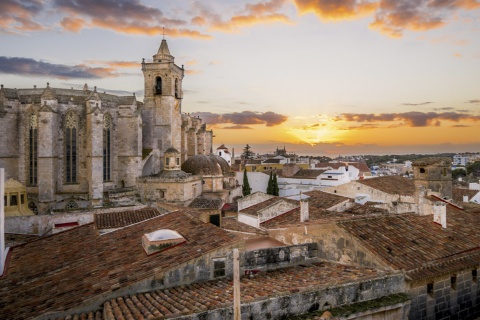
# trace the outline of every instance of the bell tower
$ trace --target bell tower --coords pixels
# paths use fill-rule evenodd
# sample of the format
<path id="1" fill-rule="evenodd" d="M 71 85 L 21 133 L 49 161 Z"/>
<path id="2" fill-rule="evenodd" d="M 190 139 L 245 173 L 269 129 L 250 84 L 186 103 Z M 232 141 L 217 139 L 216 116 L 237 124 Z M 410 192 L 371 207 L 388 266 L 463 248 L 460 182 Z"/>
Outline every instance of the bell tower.
<path id="1" fill-rule="evenodd" d="M 184 68 L 177 66 L 174 62 L 174 58 L 170 53 L 166 40 L 163 39 L 157 52 L 153 57 L 153 62 L 148 62 L 142 61 L 142 69 L 144 76 L 144 109 L 142 113 L 143 127 L 142 143 L 144 149 L 152 149 L 152 156 L 154 156 L 152 169 L 156 172 L 163 169 L 163 165 L 159 162 L 165 151 L 171 147 L 181 151 L 181 128 L 182 122 L 181 118 L 182 82 L 184 75 Z"/>

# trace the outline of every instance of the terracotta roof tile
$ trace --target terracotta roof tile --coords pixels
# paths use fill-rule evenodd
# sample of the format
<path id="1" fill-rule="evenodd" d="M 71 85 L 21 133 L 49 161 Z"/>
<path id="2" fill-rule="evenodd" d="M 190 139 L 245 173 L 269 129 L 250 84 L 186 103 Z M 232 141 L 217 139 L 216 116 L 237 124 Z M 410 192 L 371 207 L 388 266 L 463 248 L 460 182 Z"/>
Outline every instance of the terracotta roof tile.
<path id="1" fill-rule="evenodd" d="M 165 271 L 210 251 L 239 241 L 237 237 L 211 224 L 202 222 L 190 216 L 186 211 L 173 212 L 147 220 L 100 236 L 93 223 L 85 225 L 15 247 L 10 250 L 11 257 L 7 271 L 0 279 L 0 318 L 7 319 L 29 318 L 52 311 L 67 310 L 82 303 L 82 299 L 86 300 L 108 294 L 117 289 L 131 285 L 149 277 L 156 273 Z M 141 238 L 144 234 L 160 229 L 171 229 L 178 232 L 187 239 L 186 243 L 150 256 L 146 255 L 142 246 Z"/>
<path id="2" fill-rule="evenodd" d="M 359 239 L 361 243 L 388 263 L 397 268 L 412 272 L 412 276 L 419 274 L 416 269 L 428 267 L 430 271 L 435 270 L 434 266 L 451 264 L 455 261 L 457 267 L 461 265 L 468 267 L 471 261 L 461 254 L 469 252 L 476 257 L 480 257 L 480 236 L 478 232 L 480 225 L 480 214 L 464 212 L 448 205 L 447 216 L 447 228 L 443 231 L 441 226 L 433 222 L 433 215 L 421 216 L 416 214 L 384 215 L 366 219 L 359 219 L 341 222 L 337 224 Z M 475 260 L 480 262 L 479 258 L 471 258 Z"/>
<path id="3" fill-rule="evenodd" d="M 117 212 L 95 213 L 94 218 L 94 223 L 98 229 L 106 229 L 119 228 L 123 227 L 143 221 L 166 213 L 168 210 L 161 209 L 159 210 L 151 208 L 144 208 L 137 210 L 129 210 Z"/>
<path id="4" fill-rule="evenodd" d="M 405 178 L 401 176 L 397 176 L 389 176 L 377 177 L 368 179 L 358 180 L 359 183 L 363 184 L 375 189 L 385 192 L 389 194 L 397 194 L 402 195 L 413 196 L 415 192 L 415 188 L 413 179 Z"/>
<path id="5" fill-rule="evenodd" d="M 305 195 L 309 196 L 308 200 L 309 204 L 309 210 L 322 209 L 328 209 L 332 207 L 350 199 L 336 194 L 324 192 L 319 190 L 315 190 L 304 193 Z"/>
<path id="6" fill-rule="evenodd" d="M 263 210 L 277 203 L 282 202 L 287 202 L 294 205 L 298 205 L 299 207 L 299 202 L 295 200 L 288 199 L 279 197 L 273 197 L 269 199 L 249 207 L 245 208 L 239 212 L 254 216 L 257 216 Z"/>
<path id="7" fill-rule="evenodd" d="M 189 207 L 191 208 L 204 209 L 220 209 L 220 207 L 223 203 L 223 201 L 219 199 L 210 199 L 200 198 L 196 198 L 190 203 Z"/>
<path id="8" fill-rule="evenodd" d="M 239 222 L 238 221 L 236 217 L 225 217 L 227 218 L 222 218 L 222 228 L 228 231 L 233 231 L 245 233 L 249 233 L 257 235 L 267 235 L 267 232 L 264 230 Z"/>
<path id="9" fill-rule="evenodd" d="M 231 307 L 233 303 L 233 283 L 231 279 L 223 279 L 212 281 L 136 294 L 109 300 L 104 305 L 104 312 L 108 319 L 136 319 L 154 317 L 160 318 L 194 314 L 220 308 Z M 292 267 L 266 272 L 261 272 L 252 277 L 241 277 L 241 303 L 249 303 L 283 295 L 288 295 L 303 291 L 310 291 L 323 289 L 334 286 L 339 286 L 354 281 L 363 281 L 376 278 L 386 274 L 373 269 L 355 267 L 328 263 L 316 263 L 300 266 Z"/>
<path id="10" fill-rule="evenodd" d="M 480 191 L 478 190 L 463 189 L 459 188 L 454 188 L 452 191 L 452 197 L 455 202 L 459 204 L 461 204 L 463 201 L 463 196 L 468 196 L 469 202 L 471 198 L 477 195 Z"/>

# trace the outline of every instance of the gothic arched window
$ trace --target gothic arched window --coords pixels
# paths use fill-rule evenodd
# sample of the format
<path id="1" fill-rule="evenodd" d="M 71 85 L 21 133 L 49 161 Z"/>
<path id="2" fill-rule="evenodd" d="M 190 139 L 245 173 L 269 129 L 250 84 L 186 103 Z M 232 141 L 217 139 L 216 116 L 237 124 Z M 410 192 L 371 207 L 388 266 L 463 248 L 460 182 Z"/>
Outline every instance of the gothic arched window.
<path id="1" fill-rule="evenodd" d="M 158 94 L 162 94 L 162 79 L 161 77 L 157 77 L 156 79 L 155 88 L 155 93 Z"/>
<path id="2" fill-rule="evenodd" d="M 104 118 L 103 139 L 103 181 L 111 181 L 111 136 L 112 120 L 111 116 L 107 114 Z"/>
<path id="3" fill-rule="evenodd" d="M 36 114 L 31 114 L 29 120 L 29 142 L 28 146 L 29 150 L 29 185 L 37 185 L 38 180 L 37 177 L 38 162 L 37 164 L 38 156 L 37 157 L 38 146 L 38 119 Z"/>
<path id="4" fill-rule="evenodd" d="M 78 119 L 76 115 L 72 112 L 67 114 L 65 124 L 66 122 L 65 135 L 65 174 L 67 183 L 75 183 L 77 180 L 77 137 Z"/>
<path id="5" fill-rule="evenodd" d="M 175 98 L 179 98 L 179 92 L 178 83 L 178 79 L 175 79 Z"/>

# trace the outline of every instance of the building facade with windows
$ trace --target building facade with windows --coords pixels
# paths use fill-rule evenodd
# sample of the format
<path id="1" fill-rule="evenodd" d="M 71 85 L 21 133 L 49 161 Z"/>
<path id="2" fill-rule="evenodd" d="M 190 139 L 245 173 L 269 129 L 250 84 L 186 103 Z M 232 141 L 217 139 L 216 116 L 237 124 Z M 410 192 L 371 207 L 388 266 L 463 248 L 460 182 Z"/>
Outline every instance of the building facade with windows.
<path id="1" fill-rule="evenodd" d="M 139 64 L 144 74 L 145 97 L 143 103 L 137 100 L 135 94 L 128 96 L 120 96 L 97 91 L 95 86 L 92 91 L 86 84 L 82 90 L 57 88 L 47 86 L 42 88 L 14 89 L 0 86 L 0 166 L 5 168 L 7 179 L 12 178 L 26 185 L 31 209 L 43 213 L 57 209 L 102 206 L 106 191 L 136 186 L 136 178 L 157 173 L 163 170 L 163 153 L 172 146 L 179 151 L 182 164 L 188 157 L 200 154 L 210 154 L 212 146 L 212 133 L 200 119 L 181 113 L 183 68 L 176 65 L 164 39 L 152 61 Z"/>

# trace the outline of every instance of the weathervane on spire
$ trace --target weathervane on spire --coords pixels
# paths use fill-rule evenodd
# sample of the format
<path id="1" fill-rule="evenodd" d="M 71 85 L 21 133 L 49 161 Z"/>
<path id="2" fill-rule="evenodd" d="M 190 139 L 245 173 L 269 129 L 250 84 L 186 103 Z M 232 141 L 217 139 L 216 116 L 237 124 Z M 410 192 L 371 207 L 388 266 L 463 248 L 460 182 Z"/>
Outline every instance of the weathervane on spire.
<path id="1" fill-rule="evenodd" d="M 162 30 L 163 40 L 165 40 L 165 34 L 166 36 L 165 31 L 165 27 L 162 27 Z"/>

